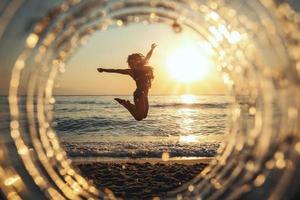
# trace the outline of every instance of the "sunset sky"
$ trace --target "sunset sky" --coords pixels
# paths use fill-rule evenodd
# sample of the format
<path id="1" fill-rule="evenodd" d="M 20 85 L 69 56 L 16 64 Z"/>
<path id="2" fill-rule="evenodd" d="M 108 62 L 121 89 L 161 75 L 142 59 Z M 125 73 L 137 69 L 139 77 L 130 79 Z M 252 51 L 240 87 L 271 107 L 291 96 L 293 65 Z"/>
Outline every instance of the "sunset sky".
<path id="1" fill-rule="evenodd" d="M 182 33 L 176 34 L 169 26 L 161 24 L 155 24 L 146 26 L 142 24 L 136 24 L 120 28 L 113 28 L 104 32 L 98 32 L 93 35 L 85 46 L 78 49 L 66 66 L 66 72 L 57 78 L 58 84 L 54 91 L 58 95 L 89 95 L 132 94 L 135 89 L 135 83 L 129 76 L 116 74 L 98 73 L 96 69 L 99 67 L 108 68 L 128 68 L 126 61 L 128 54 L 139 52 L 145 55 L 149 50 L 152 43 L 158 44 L 148 64 L 154 68 L 155 78 L 150 91 L 150 95 L 164 95 L 197 94 L 224 94 L 226 89 L 217 71 L 214 62 L 210 59 L 211 52 L 201 38 L 189 29 L 183 29 Z"/>

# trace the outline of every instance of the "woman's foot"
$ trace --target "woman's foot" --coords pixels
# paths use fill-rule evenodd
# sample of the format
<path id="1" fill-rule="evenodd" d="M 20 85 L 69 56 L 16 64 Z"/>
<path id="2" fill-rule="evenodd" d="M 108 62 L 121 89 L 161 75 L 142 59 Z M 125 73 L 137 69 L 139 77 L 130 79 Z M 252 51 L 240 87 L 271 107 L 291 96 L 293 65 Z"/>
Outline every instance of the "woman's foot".
<path id="1" fill-rule="evenodd" d="M 118 101 L 117 102 L 125 107 L 129 104 L 129 101 L 127 100 L 122 99 L 118 98 L 114 98 L 114 100 Z"/>

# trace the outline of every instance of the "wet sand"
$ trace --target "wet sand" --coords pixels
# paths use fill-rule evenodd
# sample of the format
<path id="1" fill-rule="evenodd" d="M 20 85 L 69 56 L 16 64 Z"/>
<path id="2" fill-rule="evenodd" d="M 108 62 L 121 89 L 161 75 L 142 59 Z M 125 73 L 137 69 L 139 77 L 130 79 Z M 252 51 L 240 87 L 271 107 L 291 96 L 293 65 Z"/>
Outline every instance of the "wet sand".
<path id="1" fill-rule="evenodd" d="M 84 176 L 91 180 L 96 185 L 101 189 L 106 189 L 106 191 L 112 191 L 116 197 L 124 199 L 151 199 L 154 197 L 163 197 L 167 192 L 176 188 L 187 182 L 193 178 L 207 166 L 208 160 L 202 160 L 203 162 L 197 160 L 189 161 L 171 162 L 141 161 L 137 162 L 133 161 L 123 162 L 81 162 L 75 162 L 82 174 Z"/>

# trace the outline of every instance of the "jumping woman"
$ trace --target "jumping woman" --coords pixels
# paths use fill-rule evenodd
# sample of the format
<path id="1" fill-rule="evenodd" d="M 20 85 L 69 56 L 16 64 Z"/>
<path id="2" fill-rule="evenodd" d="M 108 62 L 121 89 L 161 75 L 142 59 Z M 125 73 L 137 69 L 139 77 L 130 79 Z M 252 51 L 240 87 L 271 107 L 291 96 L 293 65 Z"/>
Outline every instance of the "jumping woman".
<path id="1" fill-rule="evenodd" d="M 150 86 L 151 88 L 151 83 L 154 77 L 153 72 L 153 68 L 149 66 L 146 66 L 148 62 L 152 55 L 153 51 L 157 45 L 152 43 L 151 50 L 147 53 L 146 57 L 139 53 L 135 53 L 128 56 L 127 60 L 128 66 L 129 64 L 129 69 L 111 69 L 97 68 L 98 72 L 118 73 L 128 75 L 132 77 L 136 83 L 136 89 L 133 94 L 134 98 L 134 105 L 128 100 L 121 99 L 119 98 L 115 98 L 116 101 L 127 109 L 136 120 L 139 121 L 146 118 L 148 113 L 149 106 L 148 101 L 148 93 Z"/>

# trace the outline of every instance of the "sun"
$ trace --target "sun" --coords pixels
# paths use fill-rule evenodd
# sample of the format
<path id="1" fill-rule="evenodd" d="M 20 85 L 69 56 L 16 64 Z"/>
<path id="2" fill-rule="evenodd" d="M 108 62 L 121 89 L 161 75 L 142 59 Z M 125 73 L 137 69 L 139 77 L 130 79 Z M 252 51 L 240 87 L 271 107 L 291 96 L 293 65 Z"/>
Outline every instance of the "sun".
<path id="1" fill-rule="evenodd" d="M 207 46 L 196 44 L 198 43 L 191 43 L 183 46 L 179 48 L 170 54 L 166 61 L 166 66 L 168 71 L 172 77 L 181 82 L 188 83 L 199 80 L 203 79 L 208 73 L 211 62 L 211 58 L 208 51 Z"/>

